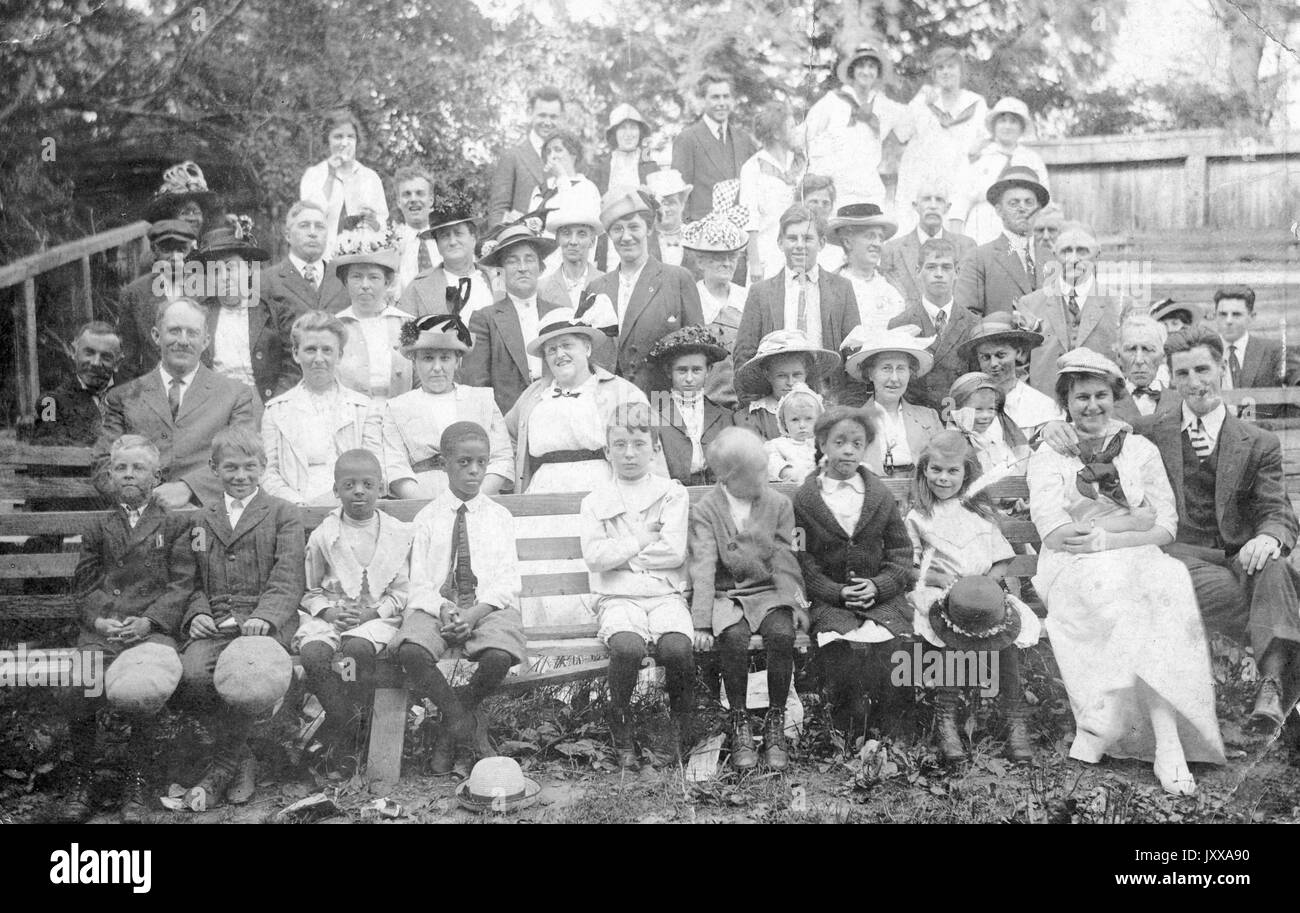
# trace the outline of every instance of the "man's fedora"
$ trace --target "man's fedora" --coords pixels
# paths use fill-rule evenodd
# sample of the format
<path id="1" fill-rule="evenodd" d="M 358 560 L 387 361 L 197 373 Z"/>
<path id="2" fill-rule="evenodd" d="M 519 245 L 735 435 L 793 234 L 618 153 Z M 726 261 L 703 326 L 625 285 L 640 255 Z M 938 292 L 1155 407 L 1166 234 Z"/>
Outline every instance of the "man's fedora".
<path id="1" fill-rule="evenodd" d="M 1050 200 L 1050 193 L 1040 181 L 1038 174 L 1031 168 L 1021 165 L 1010 165 L 1003 171 L 998 180 L 989 187 L 986 193 L 986 200 L 995 207 L 999 204 L 1003 193 L 1007 190 L 1017 187 L 1028 189 L 1034 193 L 1040 208 L 1047 205 Z"/>

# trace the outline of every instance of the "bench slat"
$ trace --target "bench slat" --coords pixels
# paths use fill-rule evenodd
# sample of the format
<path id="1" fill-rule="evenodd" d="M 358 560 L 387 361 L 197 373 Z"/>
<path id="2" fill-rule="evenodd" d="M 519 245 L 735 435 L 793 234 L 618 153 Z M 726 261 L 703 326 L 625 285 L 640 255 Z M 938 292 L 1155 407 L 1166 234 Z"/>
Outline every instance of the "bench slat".
<path id="1" fill-rule="evenodd" d="M 46 554 L 12 554 L 0 556 L 0 579 L 36 579 L 70 577 L 74 574 L 78 558 L 77 553 L 48 553 Z"/>

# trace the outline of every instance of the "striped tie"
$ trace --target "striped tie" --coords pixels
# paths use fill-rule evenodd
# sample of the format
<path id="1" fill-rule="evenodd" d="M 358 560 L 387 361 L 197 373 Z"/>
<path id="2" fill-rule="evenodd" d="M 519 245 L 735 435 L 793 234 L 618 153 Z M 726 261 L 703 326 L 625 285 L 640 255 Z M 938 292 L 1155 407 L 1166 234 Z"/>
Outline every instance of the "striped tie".
<path id="1" fill-rule="evenodd" d="M 1199 460 L 1204 461 L 1213 453 L 1214 446 L 1205 429 L 1202 421 L 1199 417 L 1195 425 L 1188 428 L 1188 437 Z"/>

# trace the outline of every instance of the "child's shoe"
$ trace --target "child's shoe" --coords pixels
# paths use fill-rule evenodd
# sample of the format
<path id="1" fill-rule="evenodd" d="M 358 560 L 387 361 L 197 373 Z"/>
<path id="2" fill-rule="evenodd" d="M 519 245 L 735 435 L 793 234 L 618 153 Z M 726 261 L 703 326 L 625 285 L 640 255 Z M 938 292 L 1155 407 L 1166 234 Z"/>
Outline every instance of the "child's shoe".
<path id="1" fill-rule="evenodd" d="M 133 764 L 124 771 L 124 782 L 121 800 L 120 821 L 124 824 L 137 824 L 146 822 L 149 814 L 150 808 L 147 796 L 147 785 L 144 777 L 139 768 Z"/>
<path id="2" fill-rule="evenodd" d="M 439 727 L 431 755 L 430 766 L 430 771 L 433 776 L 442 777 L 452 774 L 458 745 L 461 741 L 459 729 L 464 728 L 459 721 L 450 721 L 444 717 Z"/>
<path id="3" fill-rule="evenodd" d="M 785 770 L 789 764 L 789 757 L 785 737 L 785 714 L 783 709 L 770 708 L 765 716 L 763 758 L 764 764 L 775 770 Z"/>
<path id="4" fill-rule="evenodd" d="M 759 762 L 758 754 L 753 747 L 753 739 L 748 710 L 734 710 L 732 714 L 732 733 L 730 763 L 736 770 L 746 770 L 754 768 Z"/>
<path id="5" fill-rule="evenodd" d="M 1017 762 L 1025 762 L 1033 760 L 1034 755 L 1028 729 L 1028 712 L 1023 706 L 1006 710 L 1008 728 L 1007 735 L 1007 754 L 1010 759 Z"/>
<path id="6" fill-rule="evenodd" d="M 236 772 L 237 762 L 224 756 L 218 756 L 211 761 L 200 780 L 186 793 L 185 802 L 186 807 L 194 807 L 192 802 L 202 794 L 205 809 L 213 809 L 220 805 L 228 787 L 234 778 Z"/>
<path id="7" fill-rule="evenodd" d="M 57 823 L 71 824 L 84 822 L 93 816 L 94 810 L 91 793 L 93 778 L 89 770 L 80 767 L 74 774 L 67 798 L 62 802 L 54 818 Z"/>
<path id="8" fill-rule="evenodd" d="M 255 792 L 257 772 L 257 764 L 256 759 L 251 753 L 247 753 L 239 760 L 231 785 L 227 787 L 226 799 L 233 804 L 242 805 L 250 801 Z"/>
<path id="9" fill-rule="evenodd" d="M 935 702 L 936 710 L 936 721 L 938 725 L 939 750 L 943 760 L 951 765 L 966 760 L 966 752 L 960 736 L 957 719 L 960 697 L 955 692 L 941 691 L 936 696 Z"/>
<path id="10" fill-rule="evenodd" d="M 624 770 L 634 771 L 640 769 L 640 762 L 632 729 L 629 711 L 625 708 L 612 710 L 610 724 L 611 736 L 616 753 L 619 767 Z"/>

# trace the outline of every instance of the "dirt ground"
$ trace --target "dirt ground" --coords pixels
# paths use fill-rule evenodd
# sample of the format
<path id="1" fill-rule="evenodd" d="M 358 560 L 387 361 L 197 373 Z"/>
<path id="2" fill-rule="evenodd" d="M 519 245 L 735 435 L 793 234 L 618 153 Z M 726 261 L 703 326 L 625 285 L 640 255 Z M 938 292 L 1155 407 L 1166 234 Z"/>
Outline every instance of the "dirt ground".
<path id="1" fill-rule="evenodd" d="M 284 820 L 282 810 L 303 799 L 322 794 L 330 803 L 300 819 L 331 823 L 426 823 L 527 822 L 535 823 L 1006 822 L 1026 823 L 1233 822 L 1300 823 L 1300 726 L 1291 726 L 1279 736 L 1262 738 L 1242 729 L 1250 701 L 1249 660 L 1230 648 L 1216 651 L 1220 723 L 1230 759 L 1226 766 L 1193 765 L 1200 787 L 1195 797 L 1175 798 L 1161 791 L 1148 763 L 1112 760 L 1090 766 L 1067 759 L 1073 724 L 1062 688 L 1045 651 L 1025 666 L 1036 756 L 1032 764 L 1014 764 L 1002 758 L 1001 723 L 995 704 L 984 704 L 966 724 L 972 758 L 958 768 L 945 768 L 934 753 L 932 710 L 925 696 L 907 696 L 904 706 L 852 745 L 828 726 L 805 667 L 797 682 L 807 710 L 804 727 L 788 771 L 731 772 L 723 750 L 716 777 L 692 783 L 681 765 L 667 763 L 665 746 L 667 715 L 654 689 L 639 699 L 637 718 L 645 765 L 640 773 L 624 774 L 612 762 L 600 688 L 593 688 L 575 711 L 572 691 L 542 691 L 488 703 L 500 752 L 515 757 L 542 788 L 535 806 L 507 815 L 479 815 L 459 809 L 451 781 L 424 775 L 434 730 L 417 708 L 411 715 L 401 783 L 386 796 L 373 796 L 362 780 L 325 777 L 305 763 L 295 741 L 299 719 L 287 712 L 260 729 L 254 746 L 261 761 L 258 792 L 250 803 L 198 813 L 156 810 L 155 822 L 216 823 Z M 0 822 L 47 821 L 64 797 L 68 756 L 61 717 L 49 695 L 9 693 L 0 693 Z M 195 722 L 169 716 L 159 724 L 151 791 L 162 796 L 172 782 L 192 783 L 210 747 L 210 739 Z M 116 771 L 126 730 L 121 720 L 105 715 L 97 780 L 103 807 L 94 822 L 115 822 Z M 719 731 L 725 717 L 715 704 L 700 712 L 701 730 Z M 391 800 L 383 813 L 372 806 L 383 798 Z"/>

